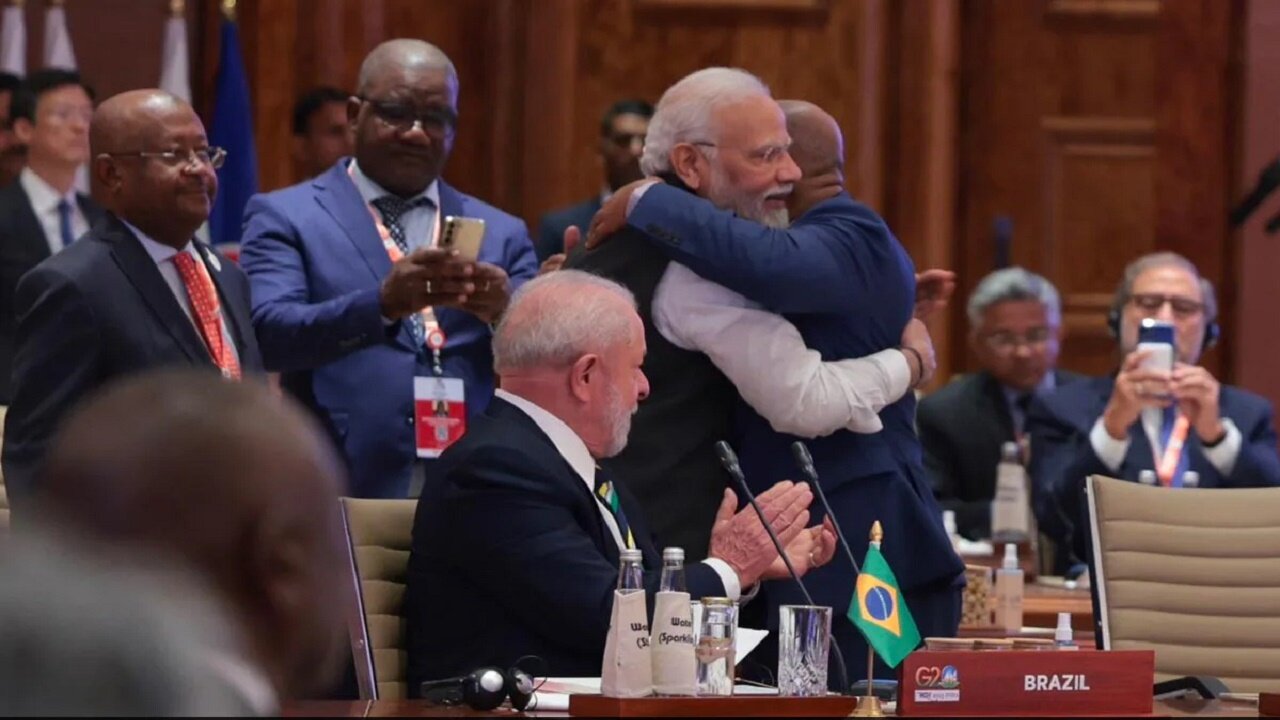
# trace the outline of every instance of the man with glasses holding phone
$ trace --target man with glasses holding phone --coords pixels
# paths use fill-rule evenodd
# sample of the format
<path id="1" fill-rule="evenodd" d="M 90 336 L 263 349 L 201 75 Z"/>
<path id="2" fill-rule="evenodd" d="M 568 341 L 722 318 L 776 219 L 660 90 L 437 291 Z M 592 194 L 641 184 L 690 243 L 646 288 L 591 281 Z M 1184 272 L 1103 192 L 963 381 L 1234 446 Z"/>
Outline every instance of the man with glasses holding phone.
<path id="1" fill-rule="evenodd" d="M 991 533 L 991 503 L 995 490 L 996 470 L 1004 443 L 1014 442 L 1027 449 L 1026 416 L 1033 397 L 1082 378 L 1077 374 L 1056 369 L 1062 333 L 1060 295 L 1049 280 L 1017 266 L 994 271 L 980 281 L 968 299 L 967 313 L 970 324 L 969 343 L 981 369 L 958 378 L 920 401 L 917 423 L 925 460 L 940 505 L 955 512 L 958 532 L 971 539 L 987 539 Z"/>
<path id="2" fill-rule="evenodd" d="M 6 417 L 3 465 L 6 486 L 17 507 L 34 491 L 50 439 L 71 407 L 111 380 L 161 367 L 192 366 L 219 373 L 231 381 L 262 375 L 262 364 L 251 322 L 248 279 L 236 265 L 193 236 L 207 220 L 217 189 L 216 171 L 226 153 L 209 145 L 201 120 L 187 103 L 161 90 L 135 90 L 107 99 L 94 114 L 89 140 L 94 180 L 109 213 L 82 237 L 32 270 L 19 281 L 14 299 L 17 318 L 13 375 L 14 396 Z"/>
<path id="3" fill-rule="evenodd" d="M 77 171 L 89 160 L 89 133 L 93 104 L 93 92 L 73 70 L 46 69 L 33 72 L 12 92 L 10 123 L 15 144 L 26 147 L 27 165 L 18 173 L 18 180 L 0 188 L 0 405 L 11 401 L 10 383 L 15 325 L 14 292 L 20 278 L 40 262 L 70 245 L 90 228 L 103 214 L 99 206 L 75 188 Z"/>
<path id="4" fill-rule="evenodd" d="M 355 131 L 355 157 L 344 158 L 320 176 L 280 191 L 254 197 L 247 206 L 240 258 L 253 287 L 254 322 L 268 368 L 281 373 L 281 385 L 308 404 L 326 424 L 349 464 L 352 496 L 394 498 L 417 496 L 432 452 L 440 452 L 432 408 L 438 399 L 456 403 L 449 422 L 462 423 L 485 409 L 494 391 L 491 325 L 502 315 L 513 290 L 538 272 L 532 244 L 523 221 L 451 187 L 440 177 L 458 132 L 458 77 L 451 60 L 438 48 L 421 40 L 397 39 L 381 43 L 363 60 L 356 95 L 348 100 L 348 118 Z M 440 246 L 449 236 L 449 217 L 483 220 L 483 238 L 476 258 Z"/>
<path id="5" fill-rule="evenodd" d="M 1119 343 L 1120 365 L 1115 375 L 1083 381 L 1032 402 L 1028 425 L 1032 438 L 1031 473 L 1038 491 L 1036 510 L 1042 531 L 1072 545 L 1057 554 L 1065 560 L 1071 550 L 1081 559 L 1087 557 L 1083 491 L 1086 476 L 1097 474 L 1137 481 L 1142 470 L 1156 472 L 1160 486 L 1182 488 L 1185 471 L 1197 472 L 1199 488 L 1280 486 L 1280 460 L 1271 404 L 1254 393 L 1222 384 L 1197 362 L 1218 337 L 1217 304 L 1212 283 L 1201 276 L 1191 261 L 1170 251 L 1143 256 L 1126 267 L 1107 321 Z M 1139 348 L 1139 325 L 1148 318 L 1173 325 L 1175 361 L 1171 370 L 1147 363 L 1151 351 Z"/>

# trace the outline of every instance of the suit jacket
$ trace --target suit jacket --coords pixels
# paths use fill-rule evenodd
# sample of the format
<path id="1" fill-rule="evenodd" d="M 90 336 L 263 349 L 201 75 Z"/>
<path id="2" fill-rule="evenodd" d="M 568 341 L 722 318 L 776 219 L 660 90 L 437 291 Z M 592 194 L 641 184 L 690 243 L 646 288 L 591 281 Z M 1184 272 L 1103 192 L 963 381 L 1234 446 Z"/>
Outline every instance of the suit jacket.
<path id="1" fill-rule="evenodd" d="M 347 173 L 347 157 L 324 174 L 288 188 L 252 198 L 247 206 L 241 258 L 253 291 L 253 318 L 268 369 L 283 372 L 282 384 L 311 407 L 328 427 L 349 465 L 353 497 L 407 497 L 415 454 L 413 411 L 413 377 L 432 375 L 430 355 L 413 340 L 408 319 L 387 325 L 381 317 L 378 288 L 392 267 L 367 207 Z M 491 328 L 472 314 L 441 307 L 435 313 L 448 340 L 443 352 L 444 374 L 465 381 L 467 413 L 472 416 L 485 409 L 494 388 Z M 440 213 L 484 219 L 485 235 L 478 259 L 505 268 L 515 289 L 538 272 L 525 224 L 516 218 L 439 182 Z"/>
<path id="2" fill-rule="evenodd" d="M 707 278 L 749 297 L 794 323 L 808 345 L 828 361 L 858 357 L 898 345 L 914 306 L 914 269 L 911 260 L 882 219 L 845 193 L 815 206 L 784 230 L 741 220 L 670 186 L 654 185 L 629 216 L 629 224 L 644 231 L 667 255 Z M 904 591 L 942 589 L 948 592 L 963 579 L 963 565 L 951 547 L 941 522 L 941 513 L 921 463 L 920 445 L 914 430 L 915 398 L 911 393 L 880 412 L 885 429 L 872 435 L 841 431 L 807 442 L 831 506 L 851 539 L 855 556 L 865 556 L 865 538 L 874 520 L 881 520 L 885 533 L 883 552 Z M 767 421 L 741 403 L 736 441 L 747 481 L 757 493 L 783 479 L 797 477 L 789 445 L 799 438 L 774 431 Z M 805 577 L 817 604 L 847 608 L 854 588 L 853 571 L 846 563 L 832 563 Z M 955 627 L 935 627 L 929 618 L 916 617 L 922 632 L 953 635 Z M 768 590 L 769 599 L 793 600 L 790 587 L 778 584 Z M 776 612 L 770 612 L 769 624 L 776 625 Z"/>
<path id="3" fill-rule="evenodd" d="M 996 469 L 1001 457 L 1001 446 L 1016 439 L 1008 405 L 1000 385 L 988 372 L 980 371 L 957 379 L 924 398 L 919 405 L 917 425 L 924 452 L 925 465 L 933 481 L 935 494 L 943 508 L 955 511 L 959 533 L 973 539 L 990 537 L 990 509 L 995 487 Z M 1080 380 L 1083 376 L 1064 370 L 1055 370 L 1055 388 Z"/>
<path id="4" fill-rule="evenodd" d="M 16 321 L 15 301 L 14 296 L 20 277 L 51 255 L 47 238 L 21 182 L 14 181 L 0 189 L 0 405 L 9 404 L 12 396 L 11 379 Z M 90 227 L 103 218 L 104 211 L 87 196 L 78 194 L 77 202 Z"/>
<path id="5" fill-rule="evenodd" d="M 416 696 L 422 681 L 461 675 L 483 666 L 511 667 L 520 656 L 537 655 L 546 661 L 550 676 L 596 676 L 600 671 L 620 561 L 617 544 L 601 517 L 599 502 L 537 424 L 520 409 L 496 397 L 467 433 L 430 468 L 415 517 L 404 604 L 408 649 L 409 694 Z M 660 578 L 661 557 L 648 532 L 643 514 L 623 485 L 617 483 L 621 505 L 644 558 L 649 613 Z M 724 595 L 724 587 L 715 571 L 705 564 L 686 565 L 687 586 L 693 597 Z"/>
<path id="6" fill-rule="evenodd" d="M 1069 548 L 1080 562 L 1087 558 L 1088 519 L 1083 495 L 1085 479 L 1094 474 L 1136 481 L 1141 470 L 1154 468 L 1153 450 L 1140 421 L 1129 428 L 1130 447 L 1118 472 L 1106 467 L 1093 450 L 1088 435 L 1105 408 L 1114 387 L 1114 377 L 1091 378 L 1034 399 L 1028 417 L 1028 429 L 1031 435 L 1031 471 L 1036 512 L 1042 531 L 1062 544 L 1072 542 L 1057 554 L 1066 560 Z M 1280 459 L 1277 455 L 1277 437 L 1270 403 L 1256 394 L 1222 384 L 1219 399 L 1221 416 L 1232 420 L 1242 435 L 1241 450 L 1230 474 L 1224 476 L 1206 459 L 1200 439 L 1191 431 L 1184 447 L 1189 463 L 1188 469 L 1200 473 L 1200 488 L 1280 486 Z"/>
<path id="7" fill-rule="evenodd" d="M 586 201 L 549 212 L 542 217 L 539 223 L 539 230 L 535 248 L 538 261 L 542 262 L 552 255 L 563 252 L 563 235 L 568 226 L 577 226 L 581 231 L 584 239 L 595 214 L 601 207 L 601 197 L 597 195 Z"/>
<path id="8" fill-rule="evenodd" d="M 46 448 L 64 416 L 79 401 L 111 380 L 161 367 L 192 366 L 218 371 L 200 334 L 171 291 L 158 268 L 134 234 L 114 216 L 109 214 L 73 245 L 42 262 L 19 281 L 15 297 L 18 318 L 14 362 L 14 396 L 6 417 L 3 454 L 4 478 L 11 497 L 24 497 L 38 480 Z M 249 314 L 249 285 L 241 269 L 205 244 L 195 241 L 217 290 L 245 377 L 262 373 L 262 363 Z"/>

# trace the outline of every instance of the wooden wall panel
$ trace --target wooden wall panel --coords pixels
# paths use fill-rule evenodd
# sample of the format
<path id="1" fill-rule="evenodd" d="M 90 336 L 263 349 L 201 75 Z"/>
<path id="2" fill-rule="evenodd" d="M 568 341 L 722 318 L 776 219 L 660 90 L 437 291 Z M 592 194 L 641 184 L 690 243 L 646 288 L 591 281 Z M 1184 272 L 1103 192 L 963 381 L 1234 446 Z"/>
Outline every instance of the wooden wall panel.
<path id="1" fill-rule="evenodd" d="M 1104 327 L 1105 310 L 1126 262 L 1155 249 L 1174 249 L 1188 256 L 1209 278 L 1220 282 L 1229 266 L 1225 199 L 1232 142 L 1225 125 L 1232 107 L 1226 60 L 1234 10 L 1232 2 L 1112 0 L 1055 0 L 1019 3 L 971 0 L 965 2 L 961 161 L 961 233 L 957 246 L 963 296 L 993 267 L 992 225 L 1002 215 L 1014 221 L 1012 261 L 1046 275 L 1060 288 L 1069 335 L 1063 347 L 1063 366 L 1098 374 L 1115 367 L 1114 343 Z M 963 368 L 974 364 L 959 336 L 951 347 Z M 1205 363 L 1216 372 L 1222 368 L 1221 357 L 1210 355 Z M 959 303 L 952 318 L 964 322 Z M 1223 307 L 1230 324 L 1230 300 Z"/>

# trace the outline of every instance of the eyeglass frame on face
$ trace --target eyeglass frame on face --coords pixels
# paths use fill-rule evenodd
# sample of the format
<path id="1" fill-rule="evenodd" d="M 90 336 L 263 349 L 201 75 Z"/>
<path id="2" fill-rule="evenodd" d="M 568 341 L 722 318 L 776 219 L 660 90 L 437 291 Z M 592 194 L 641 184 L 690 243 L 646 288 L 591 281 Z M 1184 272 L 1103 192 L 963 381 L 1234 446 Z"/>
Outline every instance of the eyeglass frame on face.
<path id="1" fill-rule="evenodd" d="M 210 146 L 205 148 L 196 148 L 184 150 L 115 152 L 101 153 L 97 157 L 130 157 L 161 160 L 165 165 L 180 167 L 184 166 L 207 165 L 216 170 L 223 165 L 228 154 L 226 150 L 220 147 Z M 201 158 L 201 153 L 208 156 Z"/>
<path id="2" fill-rule="evenodd" d="M 982 341 L 989 349 L 999 354 L 1010 354 L 1016 351 L 1019 346 L 1025 346 L 1032 350 L 1040 350 L 1055 338 L 1055 328 L 1048 326 L 1042 326 L 1031 329 L 1026 335 L 1017 335 L 1012 333 L 998 332 L 992 333 L 983 337 Z"/>
<path id="3" fill-rule="evenodd" d="M 1126 299 L 1126 304 L 1130 304 L 1143 313 L 1145 318 L 1154 317 L 1167 304 L 1177 319 L 1191 319 L 1203 313 L 1206 307 L 1204 302 L 1191 299 L 1184 296 L 1155 293 L 1132 293 Z"/>
<path id="4" fill-rule="evenodd" d="M 451 110 L 437 107 L 428 108 L 427 113 L 420 113 L 412 105 L 392 101 L 378 100 L 356 94 L 356 99 L 369 106 L 375 118 L 384 125 L 400 133 L 411 132 L 415 127 L 420 129 L 428 136 L 439 139 L 452 135 L 456 130 L 458 119 L 456 112 Z M 403 119 L 397 120 L 389 119 L 386 115 L 388 108 L 407 108 L 413 112 L 412 122 L 407 125 L 403 125 Z M 439 129 L 435 130 L 429 124 L 430 119 L 439 122 Z"/>
<path id="5" fill-rule="evenodd" d="M 736 150 L 754 164 L 764 166 L 776 165 L 789 155 L 790 143 L 783 145 L 769 145 L 749 151 L 745 151 L 734 148 L 727 148 Z M 719 149 L 723 147 L 716 143 L 708 141 L 689 141 L 688 145 Z"/>

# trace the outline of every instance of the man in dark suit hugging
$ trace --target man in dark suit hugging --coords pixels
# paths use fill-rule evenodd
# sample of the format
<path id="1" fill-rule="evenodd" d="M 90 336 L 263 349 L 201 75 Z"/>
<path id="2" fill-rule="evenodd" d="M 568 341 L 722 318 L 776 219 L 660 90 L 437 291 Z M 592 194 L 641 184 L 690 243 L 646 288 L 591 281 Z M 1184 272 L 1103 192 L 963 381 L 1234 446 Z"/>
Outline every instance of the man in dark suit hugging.
<path id="1" fill-rule="evenodd" d="M 644 559 L 646 592 L 656 593 L 661 566 L 659 550 L 634 499 L 595 462 L 623 450 L 637 404 L 648 395 L 648 382 L 641 369 L 646 347 L 643 325 L 630 292 L 614 282 L 576 270 L 542 276 L 518 291 L 494 337 L 495 367 L 503 382 L 492 403 L 464 438 L 448 449 L 427 476 L 415 519 L 404 609 L 407 623 L 409 691 L 415 695 L 423 680 L 459 675 L 486 665 L 509 667 L 524 654 L 546 659 L 550 675 L 587 676 L 599 674 L 622 548 L 640 548 Z M 753 510 L 737 511 L 737 497 L 727 488 L 713 527 L 708 560 L 687 567 L 687 586 L 693 597 L 724 596 L 736 599 L 762 579 L 784 577 L 787 571 Z M 758 499 L 799 573 L 827 563 L 835 552 L 835 537 L 828 525 L 806 528 L 811 492 L 807 485 L 781 481 Z"/>

